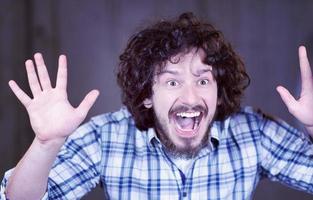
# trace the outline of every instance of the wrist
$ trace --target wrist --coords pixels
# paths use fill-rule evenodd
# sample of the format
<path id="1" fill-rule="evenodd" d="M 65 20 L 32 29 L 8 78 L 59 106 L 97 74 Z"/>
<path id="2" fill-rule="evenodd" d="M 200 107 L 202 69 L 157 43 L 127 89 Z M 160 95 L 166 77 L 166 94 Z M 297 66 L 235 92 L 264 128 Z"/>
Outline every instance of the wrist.
<path id="1" fill-rule="evenodd" d="M 61 147 L 65 142 L 66 138 L 64 137 L 58 138 L 47 140 L 42 140 L 36 136 L 35 137 L 33 143 L 37 146 L 38 146 L 44 150 L 47 150 L 60 149 Z"/>

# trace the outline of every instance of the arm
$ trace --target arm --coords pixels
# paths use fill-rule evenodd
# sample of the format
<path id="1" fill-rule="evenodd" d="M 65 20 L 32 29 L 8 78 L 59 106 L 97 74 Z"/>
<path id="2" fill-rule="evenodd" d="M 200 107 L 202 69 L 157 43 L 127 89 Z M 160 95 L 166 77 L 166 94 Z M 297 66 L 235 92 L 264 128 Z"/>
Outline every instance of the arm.
<path id="1" fill-rule="evenodd" d="M 40 199 L 46 190 L 49 173 L 56 156 L 65 140 L 79 125 L 83 121 L 89 110 L 94 103 L 99 93 L 95 90 L 89 93 L 77 108 L 72 107 L 67 98 L 66 86 L 67 84 L 67 67 L 66 56 L 59 56 L 59 64 L 56 85 L 53 89 L 51 85 L 50 79 L 41 54 L 34 54 L 38 77 L 32 60 L 27 60 L 25 64 L 26 65 L 28 80 L 34 98 L 31 98 L 20 89 L 14 81 L 10 81 L 9 85 L 14 93 L 25 107 L 28 113 L 35 136 L 34 140 L 27 152 L 19 162 L 8 181 L 6 192 L 8 198 L 11 199 Z"/>
<path id="2" fill-rule="evenodd" d="M 313 182 L 313 164 L 312 160 L 313 152 L 313 144 L 306 135 L 290 126 L 283 121 L 264 116 L 260 123 L 260 129 L 261 137 L 260 141 L 261 151 L 261 160 L 262 174 L 268 178 L 275 181 L 279 181 L 292 187 L 311 193 L 313 193 L 312 180 Z M 296 117 L 305 127 L 310 136 L 313 138 L 313 117 L 312 113 L 313 107 L 313 81 L 312 74 L 307 56 L 305 47 L 301 46 L 299 48 L 299 55 L 301 75 L 301 81 L 302 85 L 300 98 L 296 100 L 287 89 L 279 85 L 277 89 L 283 101 L 286 105 L 290 113 Z"/>
<path id="3" fill-rule="evenodd" d="M 292 127 L 282 120 L 268 116 L 263 114 L 261 120 L 259 121 L 259 125 L 261 135 L 260 142 L 260 153 L 261 175 L 266 177 L 274 181 L 278 181 L 288 186 L 313 194 L 313 164 L 312 159 L 313 153 L 312 144 L 306 135 Z"/>
<path id="4" fill-rule="evenodd" d="M 301 76 L 301 91 L 300 98 L 296 100 L 290 93 L 287 89 L 281 86 L 278 86 L 277 89 L 283 101 L 286 105 L 290 113 L 296 117 L 305 127 L 310 136 L 313 138 L 313 113 L 312 115 L 313 107 L 313 78 L 312 73 L 308 59 L 306 50 L 304 46 L 299 46 L 299 57 Z"/>

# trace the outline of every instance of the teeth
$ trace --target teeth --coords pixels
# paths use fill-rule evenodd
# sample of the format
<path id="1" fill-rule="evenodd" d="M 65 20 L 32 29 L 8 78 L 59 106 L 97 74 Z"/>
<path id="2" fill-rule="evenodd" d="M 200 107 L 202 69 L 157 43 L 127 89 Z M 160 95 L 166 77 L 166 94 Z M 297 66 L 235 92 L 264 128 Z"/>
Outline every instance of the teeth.
<path id="1" fill-rule="evenodd" d="M 200 112 L 183 112 L 175 114 L 180 117 L 186 117 L 191 118 L 192 117 L 196 117 L 200 116 Z"/>
<path id="2" fill-rule="evenodd" d="M 198 127 L 199 123 L 199 121 L 200 120 L 196 119 L 194 124 L 193 129 L 194 130 Z"/>

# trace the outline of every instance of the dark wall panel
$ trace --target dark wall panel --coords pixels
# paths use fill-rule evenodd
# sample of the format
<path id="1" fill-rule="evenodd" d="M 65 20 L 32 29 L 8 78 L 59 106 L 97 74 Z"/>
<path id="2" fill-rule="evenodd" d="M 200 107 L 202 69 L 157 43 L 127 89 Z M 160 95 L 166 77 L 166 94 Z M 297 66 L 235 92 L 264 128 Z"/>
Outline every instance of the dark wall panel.
<path id="1" fill-rule="evenodd" d="M 29 92 L 23 63 L 26 58 L 30 58 L 37 51 L 43 52 L 53 83 L 56 75 L 57 56 L 62 53 L 68 55 L 69 65 L 69 80 L 68 84 L 69 98 L 73 105 L 77 105 L 88 91 L 93 88 L 99 89 L 101 93 L 100 97 L 87 118 L 97 114 L 118 109 L 121 105 L 120 93 L 115 80 L 114 70 L 118 62 L 118 57 L 125 46 L 128 39 L 135 31 L 157 19 L 176 16 L 185 11 L 191 11 L 211 22 L 224 33 L 226 38 L 232 43 L 236 51 L 242 56 L 252 80 L 251 84 L 247 91 L 243 104 L 261 108 L 265 111 L 281 117 L 297 127 L 297 122 L 288 113 L 275 90 L 277 84 L 283 84 L 296 94 L 299 89 L 299 68 L 297 54 L 297 47 L 301 44 L 305 44 L 308 48 L 310 57 L 313 63 L 313 24 L 313 1 L 307 0 L 296 1 L 290 0 L 265 1 L 249 0 L 221 0 L 217 1 L 211 0 L 186 1 L 174 0 L 136 1 L 116 0 L 69 0 L 65 1 L 57 0 L 0 0 L 0 86 L 1 90 L 0 107 L 0 152 L 3 156 L 0 163 L 0 175 L 9 168 L 13 167 L 22 156 L 33 139 L 33 135 L 25 109 L 18 102 L 8 88 L 7 83 L 11 78 L 19 82 L 25 90 Z M 310 195 L 287 188 L 279 184 L 266 181 L 262 181 L 255 194 L 255 199 L 313 199 Z M 98 189 L 83 199 L 100 199 L 102 191 Z"/>

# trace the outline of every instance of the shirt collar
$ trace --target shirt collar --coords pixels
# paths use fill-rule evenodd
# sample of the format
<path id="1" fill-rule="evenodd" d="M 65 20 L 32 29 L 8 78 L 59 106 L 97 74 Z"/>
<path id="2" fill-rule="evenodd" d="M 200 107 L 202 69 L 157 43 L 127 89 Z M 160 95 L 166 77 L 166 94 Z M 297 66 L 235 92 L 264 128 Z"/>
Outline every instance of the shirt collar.
<path id="1" fill-rule="evenodd" d="M 223 141 L 223 138 L 227 137 L 227 131 L 229 127 L 230 123 L 230 117 L 229 117 L 222 121 L 214 121 L 214 123 L 212 124 L 210 137 L 211 141 L 214 145 L 216 148 L 222 139 Z"/>
<path id="2" fill-rule="evenodd" d="M 221 130 L 220 125 L 221 125 L 220 121 L 214 121 L 211 128 L 210 133 L 210 139 L 209 137 L 211 145 L 216 148 L 218 145 L 220 138 Z"/>
<path id="3" fill-rule="evenodd" d="M 148 128 L 147 133 L 147 143 L 149 147 L 152 147 L 153 145 L 153 140 L 155 140 L 159 142 L 160 144 L 160 141 L 157 136 L 154 128 Z"/>

